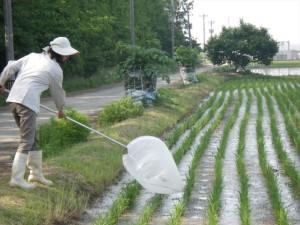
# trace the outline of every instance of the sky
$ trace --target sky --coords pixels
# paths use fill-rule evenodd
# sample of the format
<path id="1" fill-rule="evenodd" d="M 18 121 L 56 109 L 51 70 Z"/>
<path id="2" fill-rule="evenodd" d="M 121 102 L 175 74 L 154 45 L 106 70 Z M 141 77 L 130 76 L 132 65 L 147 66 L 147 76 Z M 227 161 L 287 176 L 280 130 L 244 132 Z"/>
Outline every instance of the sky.
<path id="1" fill-rule="evenodd" d="M 300 50 L 300 0 L 194 0 L 194 6 L 191 14 L 192 32 L 192 36 L 203 46 L 203 15 L 205 15 L 205 36 L 206 42 L 210 35 L 209 29 L 213 28 L 214 32 L 213 35 L 217 35 L 221 32 L 222 26 L 229 26 L 234 27 L 239 25 L 240 19 L 243 19 L 245 23 L 250 23 L 258 27 L 262 27 L 267 28 L 270 35 L 277 41 L 283 42 L 280 47 L 282 49 L 287 49 L 287 40 L 290 44 L 290 49 L 296 49 Z"/>

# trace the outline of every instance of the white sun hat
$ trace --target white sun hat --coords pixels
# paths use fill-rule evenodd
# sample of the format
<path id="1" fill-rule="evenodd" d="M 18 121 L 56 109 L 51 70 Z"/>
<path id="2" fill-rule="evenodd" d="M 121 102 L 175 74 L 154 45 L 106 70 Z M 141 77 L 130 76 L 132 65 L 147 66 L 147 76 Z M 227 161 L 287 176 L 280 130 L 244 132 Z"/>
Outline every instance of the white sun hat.
<path id="1" fill-rule="evenodd" d="M 52 50 L 60 55 L 64 56 L 68 56 L 76 54 L 80 53 L 79 52 L 79 51 L 75 49 L 71 46 L 70 41 L 65 37 L 56 37 L 52 42 L 51 40 L 50 45 L 43 48 L 44 51 L 48 51 L 51 46 L 51 48 Z"/>

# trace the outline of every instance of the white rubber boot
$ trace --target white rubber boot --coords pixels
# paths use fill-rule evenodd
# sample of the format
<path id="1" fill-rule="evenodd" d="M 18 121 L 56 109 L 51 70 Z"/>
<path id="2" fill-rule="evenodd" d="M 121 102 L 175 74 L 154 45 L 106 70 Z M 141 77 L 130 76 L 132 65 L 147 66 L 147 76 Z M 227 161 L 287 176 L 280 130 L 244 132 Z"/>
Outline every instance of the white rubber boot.
<path id="1" fill-rule="evenodd" d="M 34 184 L 28 183 L 28 182 L 24 180 L 24 176 L 26 167 L 26 163 L 28 155 L 26 154 L 17 152 L 15 155 L 12 167 L 12 176 L 10 182 L 10 186 L 14 187 L 18 187 L 29 190 L 30 189 L 32 189 L 36 187 Z"/>
<path id="2" fill-rule="evenodd" d="M 42 151 L 30 151 L 28 154 L 28 158 L 27 165 L 30 170 L 30 174 L 28 178 L 28 181 L 33 182 L 31 181 L 36 181 L 41 183 L 45 185 L 52 185 L 53 183 L 53 182 L 45 178 L 42 171 Z"/>

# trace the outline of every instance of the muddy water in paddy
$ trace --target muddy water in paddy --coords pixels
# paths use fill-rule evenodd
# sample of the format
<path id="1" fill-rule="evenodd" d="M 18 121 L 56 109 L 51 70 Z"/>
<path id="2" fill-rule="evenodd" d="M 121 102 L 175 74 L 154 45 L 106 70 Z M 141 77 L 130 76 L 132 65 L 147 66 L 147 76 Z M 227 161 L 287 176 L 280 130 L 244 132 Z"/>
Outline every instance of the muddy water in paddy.
<path id="1" fill-rule="evenodd" d="M 270 125 L 271 124 L 269 115 L 266 104 L 265 98 L 263 98 L 263 107 L 264 111 L 263 122 L 263 127 L 265 134 L 264 138 L 265 140 L 265 147 L 267 158 L 268 163 L 273 169 L 276 175 L 278 188 L 283 206 L 287 213 L 290 222 L 295 225 L 300 224 L 300 205 L 293 194 L 289 186 L 289 182 L 288 178 L 283 175 L 283 172 L 276 156 L 276 153 L 272 143 L 272 135 Z M 280 139 L 283 140 L 283 138 Z"/>
<path id="2" fill-rule="evenodd" d="M 240 187 L 239 176 L 237 172 L 236 163 L 236 157 L 239 139 L 239 133 L 242 117 L 243 119 L 245 112 L 247 99 L 248 98 L 244 97 L 237 119 L 233 127 L 230 132 L 229 137 L 229 141 L 226 148 L 225 155 L 223 163 L 223 188 L 221 196 L 221 204 L 219 224 L 222 225 L 226 225 L 231 224 L 238 225 L 240 224 L 239 207 L 239 197 Z"/>
<path id="3" fill-rule="evenodd" d="M 272 209 L 271 204 L 268 197 L 267 190 L 265 185 L 263 176 L 261 172 L 259 163 L 256 136 L 256 130 L 257 108 L 257 102 L 254 96 L 253 101 L 250 110 L 249 121 L 246 132 L 245 145 L 245 161 L 248 177 L 249 175 L 249 192 L 250 212 L 250 216 L 251 224 L 260 225 L 267 225 L 276 224 L 274 217 L 272 213 Z"/>
<path id="4" fill-rule="evenodd" d="M 179 194 L 175 194 L 167 196 L 163 201 L 162 205 L 155 214 L 150 224 L 152 225 L 165 224 L 168 220 L 169 219 L 171 214 L 174 209 L 174 207 L 181 199 L 182 201 L 183 193 L 177 193 Z M 217 111 L 215 114 L 214 118 L 201 130 L 197 136 L 195 141 L 192 146 L 189 152 L 184 156 L 179 165 L 179 170 L 182 176 L 184 177 L 186 176 L 189 169 L 189 167 L 194 156 L 194 154 L 197 148 L 200 143 L 201 138 L 210 126 L 220 112 L 224 105 L 222 105 Z M 213 170 L 212 173 L 213 175 Z"/>

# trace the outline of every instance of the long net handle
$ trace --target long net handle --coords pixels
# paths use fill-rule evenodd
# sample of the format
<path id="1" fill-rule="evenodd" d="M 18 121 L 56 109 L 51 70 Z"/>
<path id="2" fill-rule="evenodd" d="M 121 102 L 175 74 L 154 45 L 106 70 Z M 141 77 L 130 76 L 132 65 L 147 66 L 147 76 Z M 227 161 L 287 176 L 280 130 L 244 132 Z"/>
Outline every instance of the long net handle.
<path id="1" fill-rule="evenodd" d="M 104 134 L 86 125 L 75 120 L 70 117 L 66 116 L 66 119 L 74 123 L 91 131 L 92 132 L 97 134 L 109 140 L 113 143 L 117 144 L 127 149 L 127 146 L 124 144 Z M 40 104 L 40 107 L 46 110 L 55 114 L 58 112 L 42 104 Z M 5 89 L 5 92 L 9 93 L 9 90 L 7 89 Z"/>

